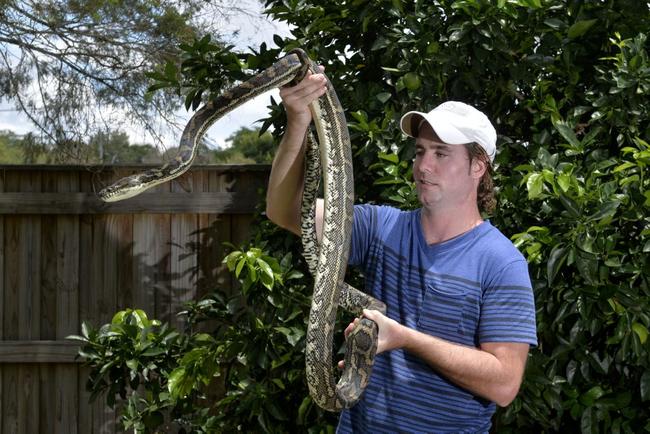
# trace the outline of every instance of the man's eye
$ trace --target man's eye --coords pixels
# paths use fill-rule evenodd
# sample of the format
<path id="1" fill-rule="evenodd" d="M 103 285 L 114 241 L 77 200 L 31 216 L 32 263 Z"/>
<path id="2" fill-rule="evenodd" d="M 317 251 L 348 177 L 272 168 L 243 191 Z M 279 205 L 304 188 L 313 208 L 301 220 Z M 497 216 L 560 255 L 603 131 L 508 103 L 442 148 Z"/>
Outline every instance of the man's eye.
<path id="1" fill-rule="evenodd" d="M 439 158 L 442 158 L 447 156 L 447 154 L 440 152 L 436 152 L 436 156 Z"/>

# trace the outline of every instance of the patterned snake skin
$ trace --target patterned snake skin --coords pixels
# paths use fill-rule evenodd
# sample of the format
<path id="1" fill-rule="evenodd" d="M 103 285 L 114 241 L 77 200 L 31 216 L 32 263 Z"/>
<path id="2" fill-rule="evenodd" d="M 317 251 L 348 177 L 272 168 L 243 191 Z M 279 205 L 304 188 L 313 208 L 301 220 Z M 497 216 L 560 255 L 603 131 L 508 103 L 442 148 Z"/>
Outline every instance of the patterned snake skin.
<path id="1" fill-rule="evenodd" d="M 310 105 L 320 145 L 309 135 L 302 209 L 302 237 L 305 258 L 314 277 L 315 281 L 306 339 L 306 375 L 311 396 L 318 405 L 327 411 L 337 411 L 353 406 L 361 396 L 369 381 L 377 346 L 377 325 L 364 317 L 346 340 L 345 368 L 337 383 L 332 351 L 335 321 L 338 305 L 359 316 L 363 308 L 376 309 L 385 312 L 384 304 L 351 287 L 343 282 L 348 259 L 354 200 L 351 148 L 344 112 L 334 90 L 328 81 L 328 92 Z M 99 192 L 99 197 L 108 203 L 136 196 L 147 189 L 177 177 L 187 170 L 195 157 L 197 145 L 209 127 L 225 114 L 269 89 L 299 83 L 309 70 L 316 72 L 318 68 L 301 49 L 296 49 L 253 78 L 225 92 L 199 110 L 189 121 L 182 135 L 178 154 L 174 161 L 162 167 L 123 178 Z M 316 196 L 321 178 L 321 166 L 324 180 L 324 218 L 322 239 L 319 246 L 316 238 L 315 219 Z"/>

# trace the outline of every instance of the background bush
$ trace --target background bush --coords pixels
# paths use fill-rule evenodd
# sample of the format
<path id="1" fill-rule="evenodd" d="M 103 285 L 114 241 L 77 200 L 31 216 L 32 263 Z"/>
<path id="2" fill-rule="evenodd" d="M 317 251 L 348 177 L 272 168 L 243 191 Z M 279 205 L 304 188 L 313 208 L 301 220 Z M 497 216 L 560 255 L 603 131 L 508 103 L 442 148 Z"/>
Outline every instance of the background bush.
<path id="1" fill-rule="evenodd" d="M 490 218 L 522 251 L 528 259 L 536 297 L 539 346 L 532 350 L 521 393 L 511 406 L 499 411 L 494 421 L 497 432 L 650 432 L 650 342 L 648 338 L 650 323 L 650 180 L 650 129 L 649 118 L 650 70 L 647 35 L 650 30 L 649 4 L 632 0 L 601 2 L 524 0 L 407 2 L 391 1 L 318 2 L 268 0 L 268 14 L 293 26 L 293 38 L 274 38 L 283 50 L 302 47 L 323 64 L 347 112 L 353 147 L 358 202 L 391 202 L 407 208 L 414 205 L 409 169 L 414 151 L 397 127 L 401 114 L 412 109 L 428 110 L 444 100 L 462 100 L 483 109 L 494 122 L 499 133 L 496 183 L 499 187 L 497 211 Z M 263 280 L 244 286 L 239 301 L 246 306 L 246 316 L 234 316 L 216 296 L 207 305 L 219 307 L 221 325 L 212 335 L 216 345 L 231 345 L 217 366 L 226 369 L 225 399 L 216 403 L 223 427 L 272 432 L 331 430 L 335 419 L 311 408 L 303 377 L 302 343 L 310 287 L 309 280 L 284 278 L 274 282 L 271 291 Z M 184 58 L 161 83 L 186 92 L 188 105 L 199 103 L 200 96 L 271 64 L 281 53 L 263 46 L 255 53 L 228 53 L 204 40 L 184 50 Z M 303 270 L 294 241 L 285 234 L 262 224 L 257 238 L 268 241 L 265 248 L 283 268 L 285 252 L 293 252 L 292 266 Z M 280 106 L 273 101 L 266 126 L 273 125 L 276 138 L 282 133 L 284 119 Z M 274 291 L 290 294 L 280 304 Z M 196 74 L 202 66 L 218 74 Z"/>

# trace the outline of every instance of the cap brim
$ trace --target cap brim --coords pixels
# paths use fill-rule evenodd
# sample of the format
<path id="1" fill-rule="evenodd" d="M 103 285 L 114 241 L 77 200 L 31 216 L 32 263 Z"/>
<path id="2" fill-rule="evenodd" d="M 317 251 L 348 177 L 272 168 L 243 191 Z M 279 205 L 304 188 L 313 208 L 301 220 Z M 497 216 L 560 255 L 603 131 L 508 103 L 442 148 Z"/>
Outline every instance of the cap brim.
<path id="1" fill-rule="evenodd" d="M 405 134 L 411 137 L 416 137 L 414 132 L 419 130 L 422 121 L 426 121 L 432 128 L 436 134 L 444 143 L 458 145 L 473 142 L 470 138 L 454 127 L 444 113 L 436 112 L 424 113 L 415 111 L 411 111 L 402 116 L 400 123 L 400 127 Z"/>
<path id="2" fill-rule="evenodd" d="M 407 135 L 411 137 L 415 137 L 414 131 L 417 131 L 422 120 L 424 119 L 425 113 L 420 112 L 416 111 L 410 111 L 403 115 L 400 121 L 400 127 L 403 132 Z"/>

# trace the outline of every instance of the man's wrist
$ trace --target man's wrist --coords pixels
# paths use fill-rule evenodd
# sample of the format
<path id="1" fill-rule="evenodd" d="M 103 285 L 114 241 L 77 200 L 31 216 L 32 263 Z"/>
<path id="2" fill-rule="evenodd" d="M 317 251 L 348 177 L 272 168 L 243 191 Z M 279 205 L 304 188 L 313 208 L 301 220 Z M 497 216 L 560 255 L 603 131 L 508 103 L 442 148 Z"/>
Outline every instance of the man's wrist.
<path id="1" fill-rule="evenodd" d="M 415 340 L 415 334 L 417 331 L 404 325 L 400 325 L 400 343 L 402 348 L 408 351 L 412 351 L 413 343 Z"/>
<path id="2" fill-rule="evenodd" d="M 304 143 L 309 124 L 305 124 L 292 122 L 293 123 L 288 123 L 283 138 L 283 143 L 288 144 L 292 146 L 297 146 L 302 147 Z"/>

